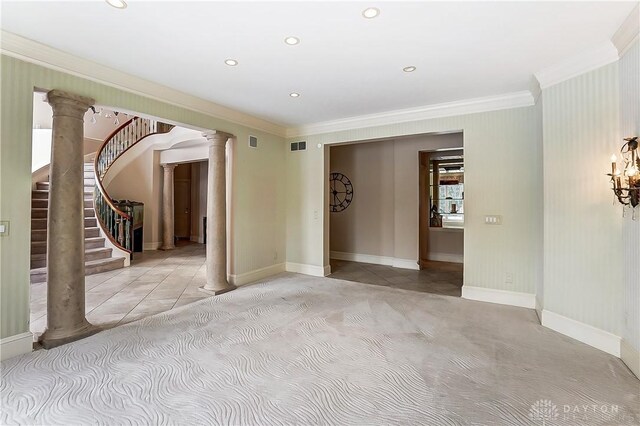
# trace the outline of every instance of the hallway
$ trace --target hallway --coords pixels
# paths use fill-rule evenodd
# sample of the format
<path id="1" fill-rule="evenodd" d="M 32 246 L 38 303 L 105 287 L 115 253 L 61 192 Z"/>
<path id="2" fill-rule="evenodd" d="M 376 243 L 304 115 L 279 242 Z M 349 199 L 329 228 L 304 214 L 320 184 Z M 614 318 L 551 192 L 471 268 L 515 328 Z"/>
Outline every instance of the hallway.
<path id="1" fill-rule="evenodd" d="M 206 283 L 205 256 L 205 245 L 193 243 L 181 243 L 173 251 L 149 251 L 136 255 L 130 267 L 93 275 L 86 277 L 86 305 L 87 319 L 93 324 L 101 327 L 108 328 L 162 312 L 208 297 L 209 296 L 197 289 Z M 43 333 L 46 326 L 46 310 L 47 298 L 46 283 L 36 283 L 31 285 L 31 310 L 30 331 L 38 336 Z"/>

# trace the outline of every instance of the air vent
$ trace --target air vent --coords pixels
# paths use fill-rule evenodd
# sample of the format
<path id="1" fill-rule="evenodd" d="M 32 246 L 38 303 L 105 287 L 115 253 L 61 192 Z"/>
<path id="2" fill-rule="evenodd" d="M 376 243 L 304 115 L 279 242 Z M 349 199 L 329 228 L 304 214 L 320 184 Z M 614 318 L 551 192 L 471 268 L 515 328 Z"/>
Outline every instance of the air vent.
<path id="1" fill-rule="evenodd" d="M 299 142 L 295 142 L 291 143 L 291 151 L 297 151 L 306 150 L 306 141 L 301 141 Z"/>
<path id="2" fill-rule="evenodd" d="M 253 136 L 249 136 L 249 146 L 253 148 L 257 148 L 258 146 L 258 141 L 257 137 Z"/>

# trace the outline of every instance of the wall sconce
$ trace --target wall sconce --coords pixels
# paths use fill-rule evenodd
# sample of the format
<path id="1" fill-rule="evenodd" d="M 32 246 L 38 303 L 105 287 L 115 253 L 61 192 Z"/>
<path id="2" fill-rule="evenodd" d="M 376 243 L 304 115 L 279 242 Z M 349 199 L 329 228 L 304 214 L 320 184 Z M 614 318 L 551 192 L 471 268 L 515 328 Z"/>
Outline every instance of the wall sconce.
<path id="1" fill-rule="evenodd" d="M 633 220 L 636 220 L 636 208 L 640 203 L 640 159 L 638 155 L 638 137 L 625 138 L 625 143 L 621 149 L 622 161 L 624 166 L 622 172 L 618 169 L 616 156 L 612 154 L 611 161 L 612 172 L 607 176 L 611 176 L 612 188 L 617 199 L 623 206 L 623 217 L 627 206 L 631 206 L 633 210 Z"/>

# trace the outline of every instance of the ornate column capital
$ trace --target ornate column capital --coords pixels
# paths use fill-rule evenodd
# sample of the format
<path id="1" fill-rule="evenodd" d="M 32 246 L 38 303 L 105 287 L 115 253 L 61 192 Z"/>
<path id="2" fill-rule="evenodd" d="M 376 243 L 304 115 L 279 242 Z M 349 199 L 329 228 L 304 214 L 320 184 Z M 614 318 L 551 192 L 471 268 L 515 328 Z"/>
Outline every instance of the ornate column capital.
<path id="1" fill-rule="evenodd" d="M 215 146 L 225 146 L 228 140 L 234 137 L 232 134 L 216 130 L 211 130 L 209 131 L 203 132 L 203 136 Z"/>
<path id="2" fill-rule="evenodd" d="M 162 163 L 161 166 L 166 170 L 172 170 L 179 165 L 176 163 Z"/>
<path id="3" fill-rule="evenodd" d="M 67 116 L 80 119 L 83 119 L 85 112 L 95 103 L 94 99 L 87 97 L 78 95 L 60 90 L 55 89 L 50 91 L 46 94 L 46 101 L 53 107 L 53 116 Z"/>

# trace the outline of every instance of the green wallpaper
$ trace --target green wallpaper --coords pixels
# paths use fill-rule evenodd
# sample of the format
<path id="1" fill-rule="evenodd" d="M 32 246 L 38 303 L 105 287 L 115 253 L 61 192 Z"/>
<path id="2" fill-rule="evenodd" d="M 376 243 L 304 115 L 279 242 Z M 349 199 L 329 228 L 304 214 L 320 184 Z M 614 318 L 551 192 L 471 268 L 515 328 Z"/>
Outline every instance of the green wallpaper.
<path id="1" fill-rule="evenodd" d="M 31 157 L 32 95 L 34 88 L 47 89 L 60 89 L 94 98 L 99 105 L 110 106 L 204 129 L 217 129 L 232 133 L 237 136 L 234 164 L 232 251 L 232 273 L 239 274 L 281 262 L 285 252 L 284 237 L 285 222 L 284 199 L 284 142 L 283 138 L 222 120 L 101 84 L 2 55 L 0 61 L 1 72 L 0 153 L 0 220 L 11 220 L 11 235 L 0 238 L 0 339 L 28 331 L 29 309 L 30 209 L 31 175 L 30 171 Z M 251 151 L 245 144 L 249 134 L 259 136 L 261 143 L 261 149 Z M 251 240 L 255 234 L 262 235 L 267 224 L 269 228 L 268 240 L 259 246 L 252 245 Z M 258 184 L 271 188 L 271 198 L 256 189 Z M 257 208 L 261 212 L 258 220 L 253 213 Z M 274 260 L 274 252 L 280 253 L 280 259 Z"/>
<path id="2" fill-rule="evenodd" d="M 544 188 L 544 305 L 545 309 L 620 336 L 622 301 L 622 223 L 621 210 L 612 204 L 613 196 L 606 173 L 610 172 L 610 155 L 621 147 L 620 131 L 618 74 L 620 65 L 616 62 L 558 84 L 543 90 Z"/>
<path id="3" fill-rule="evenodd" d="M 541 248 L 542 183 L 541 142 L 537 135 L 535 106 L 489 112 L 425 120 L 300 137 L 291 140 L 307 140 L 307 152 L 287 152 L 287 261 L 322 266 L 324 261 L 323 245 L 324 235 L 322 220 L 326 213 L 324 190 L 326 179 L 324 172 L 325 149 L 318 149 L 316 144 L 329 144 L 440 132 L 463 131 L 465 158 L 465 189 L 464 284 L 468 285 L 534 294 L 537 282 L 541 279 Z M 503 226 L 488 226 L 484 224 L 484 215 L 498 214 L 503 216 Z M 418 212 L 417 208 L 405 208 L 402 216 L 394 219 L 417 221 Z M 405 167 L 418 167 L 417 158 Z M 513 283 L 506 282 L 507 273 L 513 275 Z M 418 248 L 416 243 L 415 257 L 417 261 Z"/>

